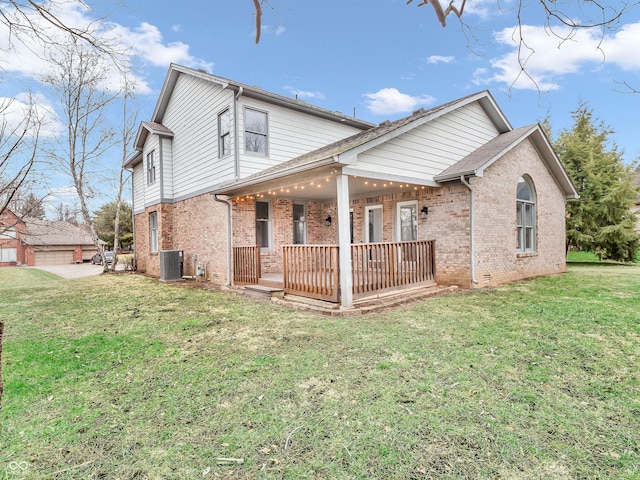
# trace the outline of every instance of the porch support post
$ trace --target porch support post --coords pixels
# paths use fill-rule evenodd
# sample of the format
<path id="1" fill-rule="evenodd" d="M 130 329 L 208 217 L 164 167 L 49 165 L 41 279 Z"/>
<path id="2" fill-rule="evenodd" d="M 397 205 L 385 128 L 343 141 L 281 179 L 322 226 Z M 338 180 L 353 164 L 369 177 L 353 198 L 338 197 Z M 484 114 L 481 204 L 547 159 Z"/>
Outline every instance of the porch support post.
<path id="1" fill-rule="evenodd" d="M 349 309 L 353 307 L 353 286 L 352 271 L 349 212 L 349 194 L 348 175 L 340 174 L 336 177 L 337 195 L 337 204 L 339 256 L 341 307 L 345 309 Z"/>

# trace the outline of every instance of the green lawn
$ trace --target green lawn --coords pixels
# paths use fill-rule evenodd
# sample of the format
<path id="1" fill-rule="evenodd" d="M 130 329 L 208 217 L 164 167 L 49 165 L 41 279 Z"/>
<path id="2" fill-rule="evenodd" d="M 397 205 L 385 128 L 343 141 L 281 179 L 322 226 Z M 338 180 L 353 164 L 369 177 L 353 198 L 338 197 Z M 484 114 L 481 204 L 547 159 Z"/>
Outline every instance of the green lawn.
<path id="1" fill-rule="evenodd" d="M 640 266 L 572 265 L 568 274 L 521 283 L 489 291 L 466 292 L 416 303 L 392 311 L 353 318 L 323 317 L 228 295 L 161 283 L 142 276 L 123 274 L 64 281 L 32 269 L 0 268 L 0 311 L 7 325 L 3 357 L 5 389 L 0 416 L 0 478 L 73 479 L 319 478 L 326 479 L 636 479 L 640 478 Z"/>

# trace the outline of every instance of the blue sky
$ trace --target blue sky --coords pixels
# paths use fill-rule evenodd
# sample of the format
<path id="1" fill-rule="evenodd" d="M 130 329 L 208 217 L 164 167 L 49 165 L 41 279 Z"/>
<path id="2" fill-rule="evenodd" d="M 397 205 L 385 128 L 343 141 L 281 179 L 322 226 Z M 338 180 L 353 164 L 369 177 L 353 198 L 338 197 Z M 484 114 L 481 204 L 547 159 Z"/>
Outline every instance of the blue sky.
<path id="1" fill-rule="evenodd" d="M 640 90 L 640 9 L 628 12 L 613 31 L 577 31 L 568 42 L 559 40 L 567 34 L 561 27 L 546 30 L 539 2 L 530 2 L 522 12 L 524 41 L 531 48 L 526 69 L 538 86 L 521 73 L 517 58 L 516 3 L 502 0 L 468 0 L 463 17 L 465 27 L 453 16 L 448 17 L 448 27 L 442 28 L 429 5 L 418 7 L 419 0 L 407 6 L 405 0 L 327 0 L 323 1 L 273 0 L 265 4 L 261 43 L 255 45 L 255 21 L 252 0 L 208 1 L 128 0 L 125 6 L 102 1 L 100 9 L 81 9 L 68 2 L 63 16 L 80 24 L 108 13 L 108 31 L 137 53 L 140 120 L 149 119 L 171 61 L 288 96 L 297 97 L 317 105 L 374 122 L 399 118 L 420 107 L 427 108 L 488 88 L 514 127 L 535 123 L 549 115 L 555 132 L 572 125 L 571 112 L 582 102 L 588 102 L 595 115 L 616 132 L 611 138 L 624 150 L 628 163 L 640 157 L 639 112 L 640 94 L 621 93 L 624 81 Z M 35 82 L 44 66 L 26 52 L 2 53 L 6 73 L 0 96 L 19 96 L 26 85 L 39 95 L 44 105 L 55 105 Z M 576 19 L 594 15 L 581 9 L 568 12 Z"/>

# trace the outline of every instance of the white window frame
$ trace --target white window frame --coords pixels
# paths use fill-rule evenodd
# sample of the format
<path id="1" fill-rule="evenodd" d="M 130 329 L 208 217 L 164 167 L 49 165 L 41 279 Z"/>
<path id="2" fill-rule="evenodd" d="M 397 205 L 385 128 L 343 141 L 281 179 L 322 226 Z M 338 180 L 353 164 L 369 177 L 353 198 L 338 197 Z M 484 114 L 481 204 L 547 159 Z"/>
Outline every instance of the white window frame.
<path id="1" fill-rule="evenodd" d="M 0 227 L 0 238 L 9 239 L 13 239 L 17 238 L 17 235 L 15 227 L 9 227 L 5 229 L 2 229 L 5 227 Z"/>
<path id="2" fill-rule="evenodd" d="M 256 216 L 256 244 L 260 246 L 262 251 L 268 251 L 272 250 L 273 246 L 272 206 L 271 202 L 268 200 L 256 200 L 255 212 Z M 265 223 L 267 230 L 267 241 L 268 245 L 266 246 L 261 245 L 258 241 L 258 222 Z M 257 209 L 258 203 L 263 203 L 267 204 L 267 208 L 268 216 L 266 219 L 259 219 L 257 215 L 258 214 Z"/>
<path id="3" fill-rule="evenodd" d="M 156 171 L 155 154 L 155 150 L 151 150 L 151 151 L 147 153 L 146 159 L 147 165 L 147 184 L 150 185 L 156 182 Z"/>
<path id="4" fill-rule="evenodd" d="M 149 213 L 149 248 L 152 253 L 158 252 L 158 216 L 157 211 Z"/>
<path id="5" fill-rule="evenodd" d="M 408 201 L 398 202 L 396 205 L 396 224 L 395 233 L 396 241 L 402 241 L 402 226 L 401 211 L 403 207 L 412 206 L 414 207 L 415 215 L 415 238 L 409 241 L 414 241 L 418 239 L 418 204 L 417 200 Z"/>
<path id="6" fill-rule="evenodd" d="M 231 125 L 232 120 L 231 117 L 231 112 L 230 108 L 227 108 L 218 115 L 218 138 L 219 158 L 222 158 L 232 154 Z M 228 141 L 228 151 L 224 148 Z"/>
<path id="7" fill-rule="evenodd" d="M 0 246 L 0 262 L 9 263 L 17 263 L 17 248 L 14 247 L 8 248 Z"/>
<path id="8" fill-rule="evenodd" d="M 244 107 L 244 152 L 250 154 L 259 156 L 268 157 L 269 153 L 269 123 L 268 112 L 254 108 L 248 107 Z M 265 132 L 260 132 L 251 128 L 247 121 L 247 113 L 250 112 L 256 113 L 264 116 L 265 122 Z M 248 140 L 253 134 L 264 138 L 264 152 L 247 149 Z"/>
<path id="9" fill-rule="evenodd" d="M 384 228 L 383 205 L 381 204 L 375 205 L 365 206 L 364 217 L 364 243 L 372 243 L 369 232 L 369 227 L 370 225 L 369 220 L 369 216 L 370 212 L 376 210 L 380 210 L 380 218 L 381 238 L 378 242 L 383 242 L 384 232 Z"/>
<path id="10" fill-rule="evenodd" d="M 533 199 L 528 200 L 518 198 L 516 188 L 516 221 L 517 243 L 517 253 L 535 253 L 537 250 L 537 223 L 536 194 L 533 182 L 527 175 L 520 178 L 526 182 Z M 526 215 L 529 210 L 530 214 Z"/>
<path id="11" fill-rule="evenodd" d="M 293 217 L 293 243 L 296 244 L 295 240 L 296 234 L 295 235 L 296 228 L 296 224 L 302 224 L 303 229 L 302 234 L 302 242 L 297 244 L 307 244 L 307 204 L 300 202 L 293 202 L 292 209 L 296 206 L 300 206 L 304 209 L 302 215 L 299 220 L 295 220 L 295 214 Z"/>

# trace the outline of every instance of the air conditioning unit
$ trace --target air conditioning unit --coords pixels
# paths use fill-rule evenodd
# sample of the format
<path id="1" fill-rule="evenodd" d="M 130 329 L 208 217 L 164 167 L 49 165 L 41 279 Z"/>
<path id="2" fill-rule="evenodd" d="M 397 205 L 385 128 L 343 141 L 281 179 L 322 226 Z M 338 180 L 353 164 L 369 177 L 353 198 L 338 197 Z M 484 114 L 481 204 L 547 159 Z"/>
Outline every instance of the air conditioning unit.
<path id="1" fill-rule="evenodd" d="M 160 280 L 164 282 L 182 281 L 183 271 L 183 251 L 179 250 L 166 250 L 164 251 L 160 251 Z"/>

